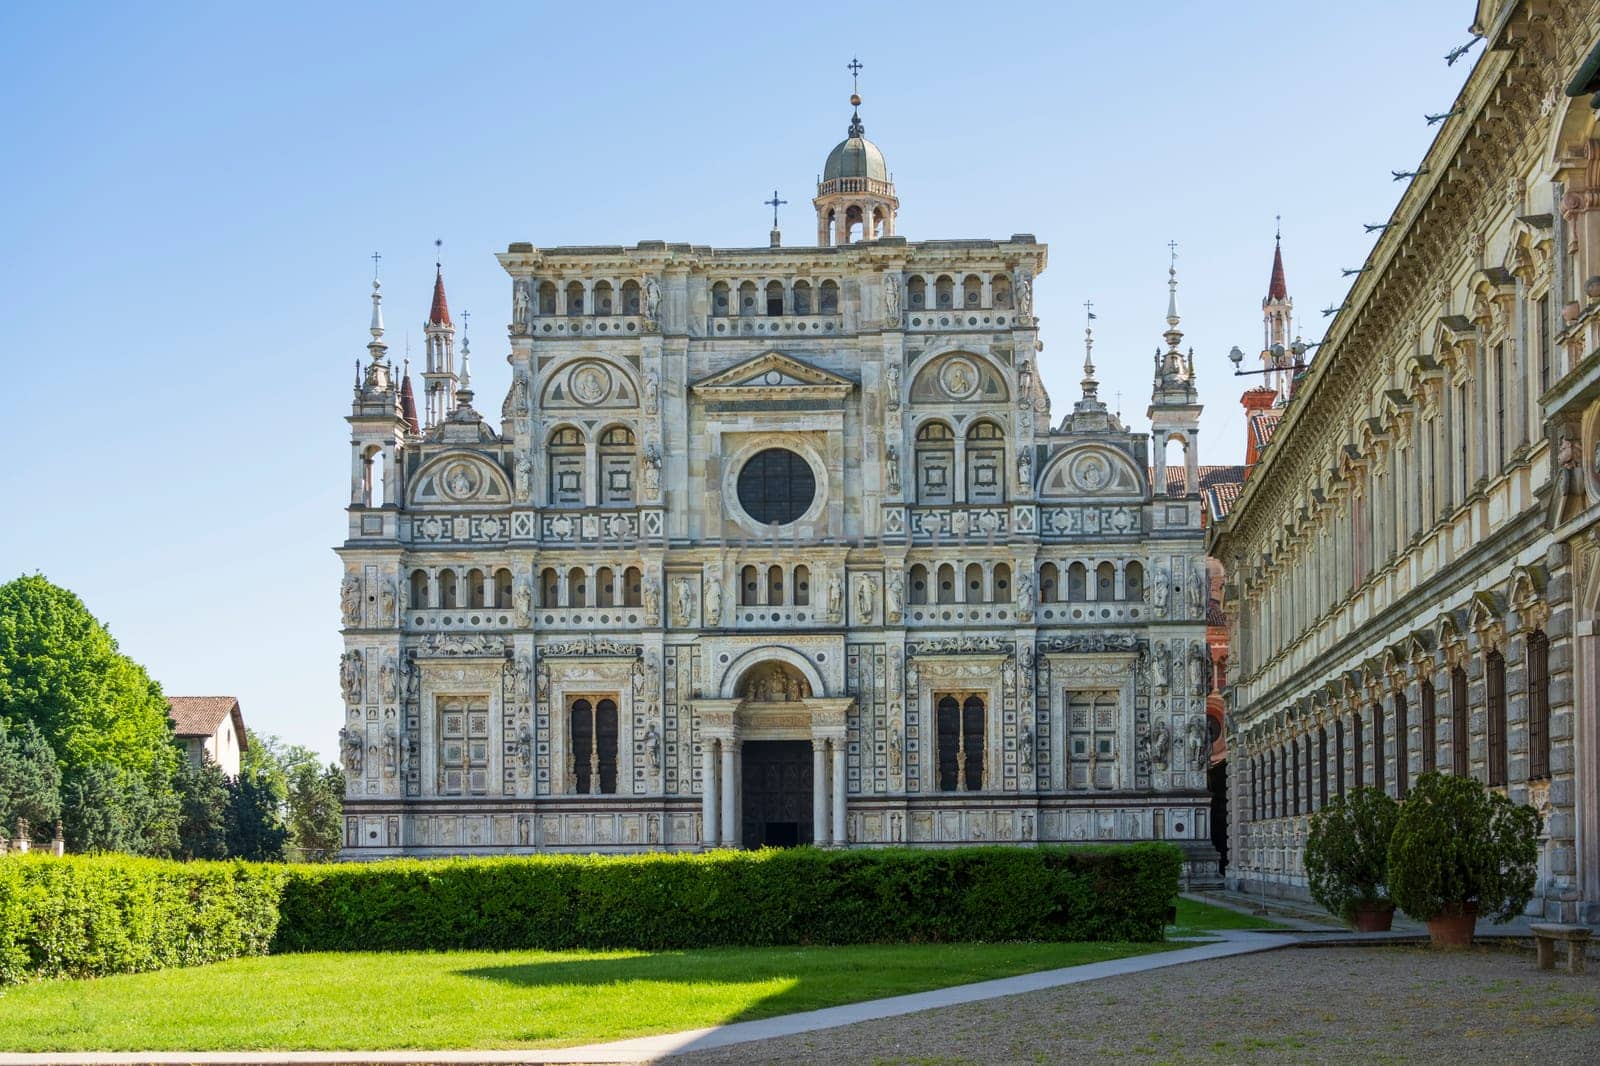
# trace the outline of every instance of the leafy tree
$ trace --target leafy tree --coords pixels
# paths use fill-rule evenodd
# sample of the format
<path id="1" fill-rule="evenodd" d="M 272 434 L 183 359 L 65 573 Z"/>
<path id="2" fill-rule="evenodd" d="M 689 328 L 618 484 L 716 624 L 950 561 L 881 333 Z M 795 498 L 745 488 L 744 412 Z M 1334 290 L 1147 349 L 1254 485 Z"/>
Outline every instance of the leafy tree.
<path id="1" fill-rule="evenodd" d="M 337 856 L 342 843 L 342 800 L 345 784 L 343 772 L 337 764 L 322 765 L 314 762 L 298 762 L 288 774 L 289 800 L 289 825 L 295 857 L 307 861 L 329 861 Z"/>
<path id="2" fill-rule="evenodd" d="M 78 769 L 66 775 L 62 791 L 62 819 L 68 851 L 84 853 L 110 851 L 165 857 L 177 853 L 180 804 L 169 779 L 162 778 L 155 789 L 144 777 L 107 765 Z"/>
<path id="3" fill-rule="evenodd" d="M 4 718 L 0 718 L 0 836 L 11 837 L 16 834 L 18 820 L 25 820 L 31 828 L 30 835 L 41 839 L 52 831 L 61 811 L 60 772 L 53 750 L 37 727 L 28 721 L 9 728 Z"/>
<path id="4" fill-rule="evenodd" d="M 282 861 L 285 856 L 285 846 L 290 836 L 282 817 L 283 799 L 270 774 L 259 769 L 252 770 L 241 769 L 238 779 L 228 783 L 229 801 L 226 826 L 226 848 L 229 855 L 252 861 Z"/>
<path id="5" fill-rule="evenodd" d="M 119 651 L 115 640 L 74 593 L 54 585 L 41 575 L 28 575 L 0 585 L 0 719 L 35 724 L 51 744 L 65 777 L 80 769 L 110 767 L 136 776 L 159 792 L 177 762 L 166 704 L 159 687 L 140 666 Z"/>
<path id="6" fill-rule="evenodd" d="M 198 766 L 186 762 L 176 779 L 181 808 L 181 817 L 178 834 L 178 856 L 185 859 L 221 859 L 228 855 L 228 826 L 230 803 L 230 791 L 227 777 L 215 763 L 206 758 Z"/>

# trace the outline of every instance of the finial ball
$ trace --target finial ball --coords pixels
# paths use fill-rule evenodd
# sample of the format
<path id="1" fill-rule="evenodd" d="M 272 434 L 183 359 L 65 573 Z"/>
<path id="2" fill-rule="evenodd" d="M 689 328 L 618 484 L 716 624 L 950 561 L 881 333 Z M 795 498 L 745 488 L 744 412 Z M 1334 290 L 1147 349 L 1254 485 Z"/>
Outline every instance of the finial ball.
<path id="1" fill-rule="evenodd" d="M 858 106 L 862 103 L 861 97 L 857 94 L 853 93 L 850 98 L 850 102 L 852 106 Z"/>

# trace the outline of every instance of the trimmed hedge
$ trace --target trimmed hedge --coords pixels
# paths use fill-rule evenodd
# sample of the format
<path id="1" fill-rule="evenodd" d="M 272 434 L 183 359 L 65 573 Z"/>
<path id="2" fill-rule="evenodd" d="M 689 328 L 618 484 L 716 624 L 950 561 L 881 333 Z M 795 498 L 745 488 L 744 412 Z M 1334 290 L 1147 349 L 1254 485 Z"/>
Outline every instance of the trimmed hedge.
<path id="1" fill-rule="evenodd" d="M 84 977 L 205 963 L 271 951 L 632 948 L 984 941 L 1158 941 L 1177 886 L 1183 855 L 1169 843 L 1093 847 L 977 847 L 946 850 L 775 851 L 623 856 L 551 856 L 312 865 L 166 861 L 113 855 L 63 858 L 29 855 L 0 859 L 0 985 L 41 978 Z"/>
<path id="2" fill-rule="evenodd" d="M 41 978 L 97 976 L 211 962 L 268 951 L 278 925 L 280 897 L 288 874 L 282 866 L 221 862 L 176 862 L 115 855 L 59 858 L 29 855 L 0 858 L 0 985 Z"/>
<path id="3" fill-rule="evenodd" d="M 285 889 L 274 950 L 679 948 L 725 946 L 1033 940 L 1158 941 L 1177 886 L 1183 855 L 1172 845 L 1153 843 L 1102 847 L 979 847 L 944 850 L 823 851 L 811 849 L 608 857 L 556 856 L 450 860 L 405 860 L 359 865 L 293 867 Z"/>

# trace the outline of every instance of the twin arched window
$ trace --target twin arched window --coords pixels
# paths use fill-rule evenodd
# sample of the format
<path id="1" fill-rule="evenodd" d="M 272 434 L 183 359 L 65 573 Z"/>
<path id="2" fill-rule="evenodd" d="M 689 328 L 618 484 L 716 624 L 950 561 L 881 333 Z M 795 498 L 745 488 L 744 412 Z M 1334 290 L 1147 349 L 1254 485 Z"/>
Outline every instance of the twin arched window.
<path id="1" fill-rule="evenodd" d="M 936 505 L 960 502 L 986 504 L 1005 500 L 1006 454 L 1004 430 L 994 421 L 980 420 L 969 427 L 960 442 L 951 427 L 940 421 L 928 421 L 918 428 L 915 441 L 916 498 L 919 503 Z M 957 466 L 957 443 L 963 444 L 964 464 Z"/>
<path id="2" fill-rule="evenodd" d="M 575 508 L 587 506 L 586 486 L 590 470 L 587 444 L 582 433 L 575 427 L 559 427 L 552 432 L 547 440 L 548 488 L 549 506 L 559 508 Z M 636 440 L 632 430 L 625 426 L 612 426 L 601 433 L 596 444 L 595 471 L 598 478 L 596 501 L 603 506 L 628 506 L 634 502 L 637 457 Z"/>

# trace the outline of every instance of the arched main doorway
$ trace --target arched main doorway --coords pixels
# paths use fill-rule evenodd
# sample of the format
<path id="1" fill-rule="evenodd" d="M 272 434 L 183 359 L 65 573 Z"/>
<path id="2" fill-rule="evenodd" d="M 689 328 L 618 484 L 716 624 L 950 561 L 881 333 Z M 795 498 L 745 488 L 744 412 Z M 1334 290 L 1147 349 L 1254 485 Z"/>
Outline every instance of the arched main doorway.
<path id="1" fill-rule="evenodd" d="M 745 714 L 757 737 L 744 740 L 741 746 L 742 775 L 741 842 L 748 848 L 793 846 L 814 843 L 813 802 L 815 785 L 812 741 L 797 737 L 767 738 L 772 733 L 804 733 L 810 729 L 799 717 L 785 713 L 785 705 L 796 704 L 812 696 L 810 681 L 797 669 L 786 663 L 770 661 L 755 664 L 739 680 L 735 694 L 745 701 Z M 771 718 L 776 728 L 761 729 L 764 718 Z"/>

